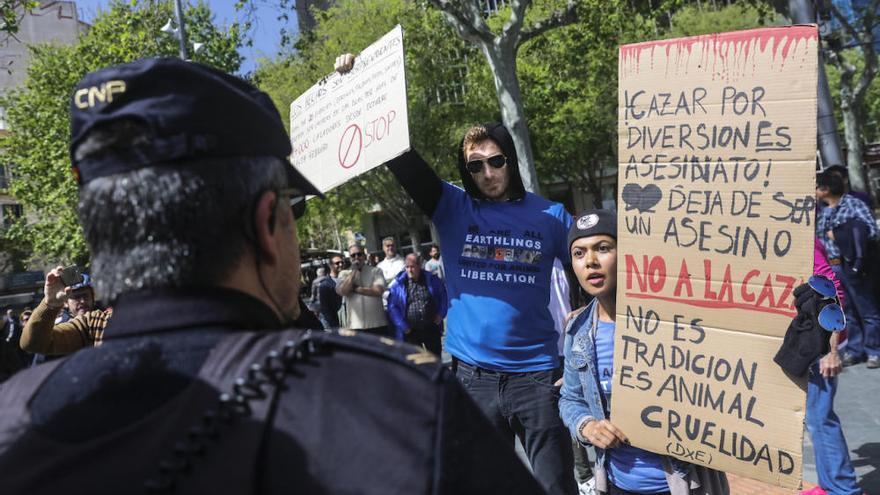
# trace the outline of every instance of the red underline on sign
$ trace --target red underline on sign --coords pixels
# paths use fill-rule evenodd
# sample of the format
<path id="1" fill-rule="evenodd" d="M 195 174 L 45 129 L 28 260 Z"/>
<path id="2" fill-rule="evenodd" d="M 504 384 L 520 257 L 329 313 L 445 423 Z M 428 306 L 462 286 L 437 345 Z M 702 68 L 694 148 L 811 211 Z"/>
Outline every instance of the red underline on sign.
<path id="1" fill-rule="evenodd" d="M 759 312 L 777 314 L 789 317 L 795 317 L 797 313 L 795 311 L 757 306 L 739 303 L 720 301 L 706 301 L 694 300 L 639 293 L 626 293 L 626 297 L 631 297 L 639 299 L 653 299 L 684 304 L 692 306 L 719 309 L 740 309 Z"/>

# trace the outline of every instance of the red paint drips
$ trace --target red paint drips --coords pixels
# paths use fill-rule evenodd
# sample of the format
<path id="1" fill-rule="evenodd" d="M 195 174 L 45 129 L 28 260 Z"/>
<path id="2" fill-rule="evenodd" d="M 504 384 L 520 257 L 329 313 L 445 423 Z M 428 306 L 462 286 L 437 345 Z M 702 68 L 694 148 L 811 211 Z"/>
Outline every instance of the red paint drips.
<path id="1" fill-rule="evenodd" d="M 702 44 L 701 64 L 709 62 L 709 57 L 713 55 L 713 74 L 716 70 L 717 63 L 721 63 L 723 70 L 728 71 L 728 58 L 731 54 L 735 58 L 742 52 L 742 56 L 748 59 L 749 53 L 764 52 L 769 46 L 773 51 L 774 62 L 778 53 L 783 64 L 795 48 L 803 41 L 814 41 L 818 39 L 818 31 L 816 25 L 798 25 L 793 26 L 766 28 L 698 36 L 667 40 L 657 40 L 619 46 L 619 67 L 631 73 L 639 72 L 642 53 L 650 48 L 652 61 L 655 48 L 663 48 L 668 58 L 671 54 L 672 47 L 676 47 L 679 54 L 686 50 L 690 56 L 694 45 L 698 43 Z M 713 46 L 710 53 L 709 44 Z M 754 44 L 756 49 L 752 52 Z"/>

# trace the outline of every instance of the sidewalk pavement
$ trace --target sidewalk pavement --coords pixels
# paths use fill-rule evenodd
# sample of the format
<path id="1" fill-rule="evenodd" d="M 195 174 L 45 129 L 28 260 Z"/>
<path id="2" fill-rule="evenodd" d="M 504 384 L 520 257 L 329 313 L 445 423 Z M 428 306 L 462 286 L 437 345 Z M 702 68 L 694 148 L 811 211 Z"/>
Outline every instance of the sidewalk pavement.
<path id="1" fill-rule="evenodd" d="M 880 369 L 867 369 L 865 363 L 845 368 L 843 373 L 839 376 L 838 389 L 834 405 L 834 409 L 840 419 L 850 452 L 850 456 L 861 486 L 864 492 L 870 495 L 880 495 Z M 817 483 L 812 444 L 808 434 L 805 434 L 804 447 L 804 482 Z"/>
<path id="2" fill-rule="evenodd" d="M 838 391 L 835 400 L 834 408 L 841 421 L 850 452 L 850 456 L 862 489 L 867 495 L 880 495 L 880 370 L 868 370 L 864 363 L 846 368 L 839 378 Z M 798 492 L 768 485 L 754 480 L 728 475 L 732 495 L 797 495 Z M 812 444 L 809 434 L 805 433 L 804 444 L 804 490 L 811 488 L 818 483 Z"/>
<path id="3" fill-rule="evenodd" d="M 754 480 L 735 476 L 728 474 L 728 480 L 730 487 L 730 495 L 796 495 L 800 492 L 797 490 L 790 490 L 775 486 L 770 485 Z M 814 487 L 816 485 L 804 482 L 804 490 Z"/>

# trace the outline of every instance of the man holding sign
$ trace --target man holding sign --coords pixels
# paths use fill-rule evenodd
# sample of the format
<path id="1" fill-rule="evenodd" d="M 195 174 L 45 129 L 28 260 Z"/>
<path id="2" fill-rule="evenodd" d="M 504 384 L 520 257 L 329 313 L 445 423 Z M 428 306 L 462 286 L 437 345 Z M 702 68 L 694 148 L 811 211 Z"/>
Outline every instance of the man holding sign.
<path id="1" fill-rule="evenodd" d="M 473 126 L 465 135 L 459 153 L 458 169 L 465 189 L 444 182 L 413 149 L 386 164 L 417 205 L 435 223 L 446 256 L 444 260 L 450 305 L 447 317 L 446 349 L 453 357 L 453 367 L 463 385 L 497 429 L 512 443 L 515 435 L 522 441 L 535 475 L 549 494 L 571 494 L 576 492 L 570 438 L 557 413 L 558 389 L 554 384 L 561 376 L 557 345 L 558 336 L 549 310 L 550 280 L 554 259 L 567 256 L 565 238 L 571 219 L 563 206 L 525 191 L 519 172 L 511 133 L 499 123 Z M 355 57 L 348 53 L 337 58 L 337 71 L 344 72 L 353 68 Z"/>

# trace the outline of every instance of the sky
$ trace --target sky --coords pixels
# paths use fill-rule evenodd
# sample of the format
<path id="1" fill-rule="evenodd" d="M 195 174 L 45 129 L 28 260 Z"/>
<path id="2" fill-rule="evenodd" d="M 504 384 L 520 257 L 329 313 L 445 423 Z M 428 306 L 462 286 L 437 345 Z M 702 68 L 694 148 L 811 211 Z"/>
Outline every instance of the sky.
<path id="1" fill-rule="evenodd" d="M 271 0 L 254 0 L 257 6 L 257 13 L 253 28 L 250 34 L 254 42 L 252 47 L 242 47 L 240 50 L 244 58 L 240 72 L 244 74 L 253 71 L 259 58 L 265 57 L 272 58 L 277 54 L 279 48 L 281 23 L 277 18 L 278 14 L 277 8 L 273 7 Z M 205 0 L 215 15 L 215 23 L 221 26 L 230 24 L 240 16 L 234 9 L 235 0 Z M 91 22 L 99 10 L 105 10 L 110 0 L 75 0 L 81 19 L 86 22 Z M 296 33 L 297 28 L 295 12 L 291 11 L 289 20 L 286 26 L 289 32 Z M 190 43 L 197 40 L 190 39 Z"/>

